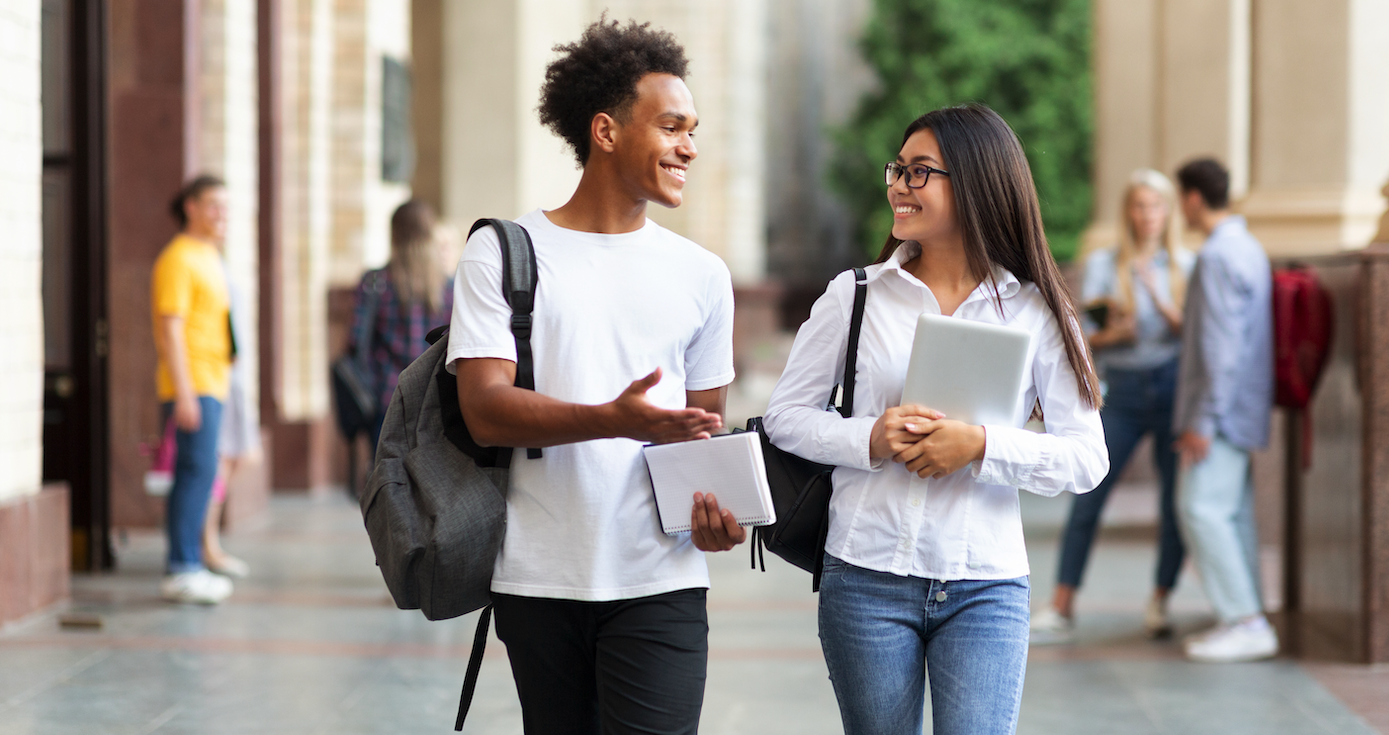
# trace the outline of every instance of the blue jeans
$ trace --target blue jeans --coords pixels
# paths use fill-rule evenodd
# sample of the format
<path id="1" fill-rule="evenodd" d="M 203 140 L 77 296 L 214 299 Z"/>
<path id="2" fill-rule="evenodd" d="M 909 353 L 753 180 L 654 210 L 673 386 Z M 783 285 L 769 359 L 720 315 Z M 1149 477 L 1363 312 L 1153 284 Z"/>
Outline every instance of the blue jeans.
<path id="1" fill-rule="evenodd" d="M 1058 583 L 1074 587 L 1080 586 L 1101 515 L 1109 494 L 1141 439 L 1151 432 L 1154 442 L 1154 458 L 1160 481 L 1159 519 L 1159 551 L 1155 584 L 1160 590 L 1174 587 L 1184 559 L 1184 549 L 1174 506 L 1177 472 L 1177 458 L 1172 446 L 1171 420 L 1178 362 L 1174 361 L 1151 370 L 1108 370 L 1108 389 L 1101 415 L 1110 462 L 1109 474 L 1094 491 L 1074 497 L 1062 540 L 1059 564 Z"/>
<path id="2" fill-rule="evenodd" d="M 199 396 L 201 427 L 195 432 L 176 431 L 177 456 L 166 507 L 166 524 L 169 543 L 167 568 L 170 574 L 200 571 L 204 568 L 202 557 L 202 535 L 213 484 L 218 468 L 218 436 L 221 424 L 222 403 L 209 396 Z M 173 411 L 174 403 L 162 403 L 163 422 L 167 422 Z"/>
<path id="3" fill-rule="evenodd" d="M 1221 622 L 1228 624 L 1262 612 L 1257 534 L 1255 524 L 1250 455 L 1248 451 L 1232 445 L 1223 436 L 1215 435 L 1207 458 L 1184 469 L 1179 482 L 1178 503 L 1183 529 L 1206 593 Z"/>
<path id="4" fill-rule="evenodd" d="M 1028 652 L 1030 586 L 1028 579 L 943 581 L 893 575 L 860 568 L 826 554 L 819 599 L 819 633 L 846 735 L 921 735 L 926 679 L 929 671 L 934 735 L 986 735 L 1014 733 L 1018 719 Z"/>

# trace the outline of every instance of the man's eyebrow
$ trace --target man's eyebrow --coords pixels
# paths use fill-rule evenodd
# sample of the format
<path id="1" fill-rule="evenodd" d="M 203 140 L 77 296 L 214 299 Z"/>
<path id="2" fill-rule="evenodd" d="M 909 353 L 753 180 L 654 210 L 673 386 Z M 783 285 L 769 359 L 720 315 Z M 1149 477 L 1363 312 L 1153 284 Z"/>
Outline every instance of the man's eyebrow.
<path id="1" fill-rule="evenodd" d="M 684 113 L 673 111 L 669 111 L 658 116 L 659 118 L 672 119 L 678 122 L 686 122 L 691 118 Z M 699 123 L 697 117 L 692 127 L 693 128 L 697 127 Z"/>

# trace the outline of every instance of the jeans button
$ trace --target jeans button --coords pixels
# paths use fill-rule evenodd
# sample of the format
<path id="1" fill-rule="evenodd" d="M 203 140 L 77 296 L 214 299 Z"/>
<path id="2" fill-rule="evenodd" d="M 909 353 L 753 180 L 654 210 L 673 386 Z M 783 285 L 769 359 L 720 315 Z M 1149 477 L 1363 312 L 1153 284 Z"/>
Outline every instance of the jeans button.
<path id="1" fill-rule="evenodd" d="M 937 602 L 945 602 L 948 597 L 946 592 L 942 590 L 937 593 L 935 597 Z"/>

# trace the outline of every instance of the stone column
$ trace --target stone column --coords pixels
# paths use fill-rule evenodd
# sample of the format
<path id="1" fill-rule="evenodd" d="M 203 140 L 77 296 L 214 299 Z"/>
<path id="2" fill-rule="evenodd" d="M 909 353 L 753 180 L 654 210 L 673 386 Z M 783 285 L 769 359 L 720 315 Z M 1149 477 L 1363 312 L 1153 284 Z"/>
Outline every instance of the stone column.
<path id="1" fill-rule="evenodd" d="M 1250 0 L 1098 0 L 1094 7 L 1095 182 L 1093 222 L 1084 236 L 1084 249 L 1111 245 L 1116 241 L 1121 194 L 1128 175 L 1138 167 L 1155 168 L 1171 177 L 1182 163 L 1197 156 L 1212 155 L 1231 168 L 1231 198 L 1238 199 L 1248 187 L 1250 71 L 1249 62 Z"/>
<path id="2" fill-rule="evenodd" d="M 382 180 L 382 79 L 384 58 L 388 56 L 409 66 L 410 32 L 409 4 L 384 0 L 333 0 L 333 48 L 331 174 L 332 202 L 329 282 L 335 286 L 356 286 L 364 268 L 380 267 L 389 259 L 389 220 L 394 209 L 410 195 L 409 186 Z"/>
<path id="3" fill-rule="evenodd" d="M 200 110 L 196 100 L 200 34 L 199 4 L 176 0 L 112 0 L 108 10 L 110 42 L 108 73 L 108 199 L 109 223 L 107 255 L 109 326 L 109 427 L 111 523 L 113 527 L 147 527 L 162 524 L 164 501 L 146 494 L 142 480 L 149 463 L 138 451 L 141 441 L 157 441 L 162 426 L 154 381 L 156 365 L 150 302 L 151 269 L 159 253 L 178 231 L 167 205 L 187 177 L 198 170 L 197 120 Z"/>
<path id="4" fill-rule="evenodd" d="M 1379 190 L 1389 169 L 1389 137 L 1383 133 L 1389 116 L 1389 44 L 1389 3 L 1384 0 L 1326 0 L 1314 4 L 1290 0 L 1265 0 L 1257 5 L 1254 17 L 1253 59 L 1254 77 L 1252 187 L 1242 206 L 1254 233 L 1273 255 L 1303 255 L 1362 247 L 1371 240 L 1384 202 Z"/>
<path id="5" fill-rule="evenodd" d="M 42 153 L 40 93 L 40 2 L 33 0 L 13 4 L 0 13 L 0 31 L 10 41 L 0 53 L 0 100 L 7 112 L 0 119 L 0 217 L 0 272 L 0 339 L 6 347 L 0 360 L 0 464 L 0 504 L 38 493 L 41 485 L 42 413 L 44 353 L 42 303 L 40 291 L 42 247 L 41 202 Z"/>
<path id="6" fill-rule="evenodd" d="M 227 185 L 229 219 L 224 250 L 228 277 L 237 299 L 237 307 L 244 316 L 243 332 L 237 335 L 237 357 L 245 376 L 247 420 L 259 427 L 259 286 L 259 224 L 257 16 L 257 0 L 203 0 L 201 10 L 202 26 L 198 68 L 198 129 L 193 132 L 198 151 L 198 169 L 223 177 Z M 268 480 L 263 462 L 244 461 L 233 479 L 233 488 L 224 517 L 231 521 L 249 516 L 265 508 L 268 495 Z"/>
<path id="7" fill-rule="evenodd" d="M 279 249 L 280 344 L 266 347 L 277 351 L 279 384 L 273 393 L 279 398 L 277 415 L 264 417 L 273 428 L 272 483 L 276 489 L 308 489 L 328 484 L 327 452 L 329 447 L 328 402 L 327 295 L 331 200 L 330 176 L 333 57 L 333 0 L 282 0 L 279 4 L 281 35 L 279 81 L 281 131 Z"/>
<path id="8" fill-rule="evenodd" d="M 576 41 L 585 26 L 607 8 L 610 20 L 647 22 L 673 33 L 684 46 L 691 61 L 690 85 L 700 116 L 698 160 L 694 163 L 682 206 L 674 210 L 651 206 L 648 216 L 725 258 L 738 284 L 760 282 L 765 270 L 763 169 L 765 32 L 765 0 L 686 2 L 630 0 L 600 4 L 551 0 L 525 0 L 511 5 L 472 0 L 444 4 L 443 115 L 443 198 L 445 215 L 463 228 L 481 216 L 515 217 L 539 207 L 551 209 L 562 205 L 577 185 L 580 173 L 564 143 L 539 124 L 535 111 L 545 68 L 554 58 L 553 45 Z"/>
<path id="9" fill-rule="evenodd" d="M 1083 235 L 1081 253 L 1116 243 L 1119 200 L 1124 182 L 1134 168 L 1158 165 L 1160 61 L 1158 32 L 1161 0 L 1095 0 L 1092 12 L 1093 43 L 1092 60 L 1094 107 L 1094 210 L 1091 224 Z"/>
<path id="10" fill-rule="evenodd" d="M 580 179 L 576 163 L 561 141 L 540 125 L 535 110 L 545 67 L 552 57 L 551 46 L 576 40 L 589 16 L 587 4 L 549 0 L 527 0 L 515 3 L 496 3 L 485 0 L 462 0 L 445 4 L 442 85 L 443 170 L 441 175 L 443 215 L 462 229 L 481 217 L 515 218 L 538 207 L 553 209 L 565 203 Z"/>

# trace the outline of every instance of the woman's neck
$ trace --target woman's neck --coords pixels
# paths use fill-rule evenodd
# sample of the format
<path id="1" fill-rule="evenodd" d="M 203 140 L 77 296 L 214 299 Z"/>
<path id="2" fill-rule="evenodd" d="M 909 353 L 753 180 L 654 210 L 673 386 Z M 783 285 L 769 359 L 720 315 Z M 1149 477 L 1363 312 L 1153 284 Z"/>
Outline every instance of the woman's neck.
<path id="1" fill-rule="evenodd" d="M 1152 238 L 1144 241 L 1137 241 L 1135 244 L 1135 258 L 1142 261 L 1146 261 L 1152 258 L 1160 248 L 1160 238 Z"/>
<path id="2" fill-rule="evenodd" d="M 942 315 L 952 315 L 957 307 L 979 286 L 979 281 L 971 271 L 962 240 L 951 242 L 920 242 L 920 255 L 903 265 L 907 270 L 930 289 L 940 306 Z"/>

